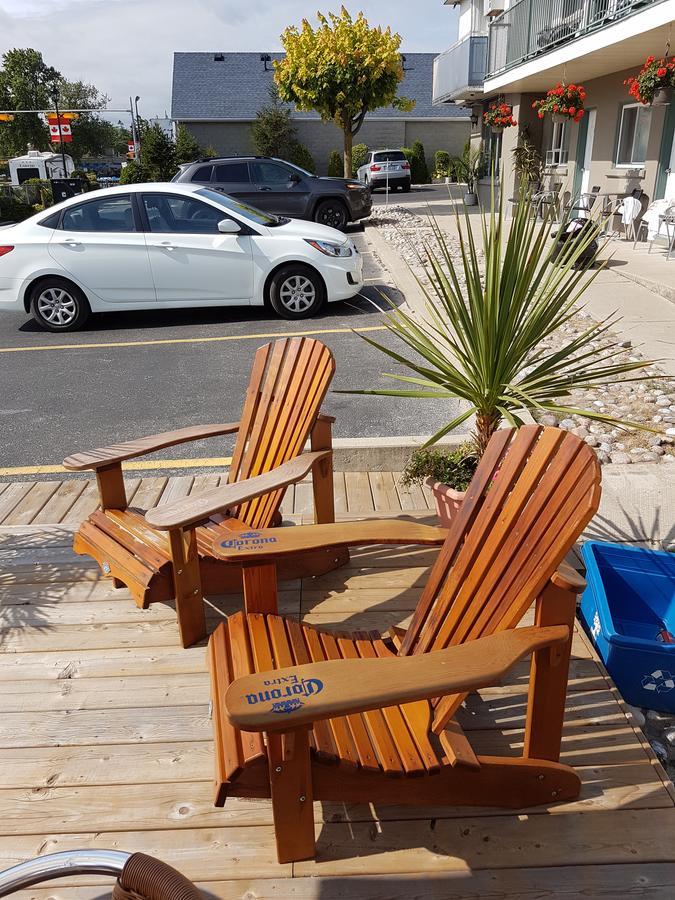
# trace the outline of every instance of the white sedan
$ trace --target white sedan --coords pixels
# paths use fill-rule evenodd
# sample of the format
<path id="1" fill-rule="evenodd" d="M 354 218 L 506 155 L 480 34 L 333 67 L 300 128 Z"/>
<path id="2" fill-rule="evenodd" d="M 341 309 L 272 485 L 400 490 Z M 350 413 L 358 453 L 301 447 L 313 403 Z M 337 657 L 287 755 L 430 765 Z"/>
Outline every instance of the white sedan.
<path id="1" fill-rule="evenodd" d="M 18 224 L 0 227 L 0 310 L 28 311 L 43 328 L 61 333 L 79 328 L 91 313 L 120 310 L 267 304 L 282 317 L 296 319 L 314 315 L 326 301 L 349 299 L 363 287 L 362 259 L 352 241 L 335 229 L 312 222 L 285 218 L 263 212 L 204 186 L 160 183 L 120 186 L 69 199 Z"/>

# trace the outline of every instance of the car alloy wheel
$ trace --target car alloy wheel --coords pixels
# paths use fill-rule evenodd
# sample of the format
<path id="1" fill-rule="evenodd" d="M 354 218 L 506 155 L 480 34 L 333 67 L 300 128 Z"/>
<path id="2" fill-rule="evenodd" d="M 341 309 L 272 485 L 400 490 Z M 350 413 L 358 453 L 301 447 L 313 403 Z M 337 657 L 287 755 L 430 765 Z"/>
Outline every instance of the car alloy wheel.
<path id="1" fill-rule="evenodd" d="M 321 224 L 340 230 L 344 228 L 347 223 L 347 213 L 343 204 L 339 201 L 324 201 L 318 208 L 315 220 Z"/>
<path id="2" fill-rule="evenodd" d="M 66 289 L 58 287 L 48 287 L 39 294 L 36 301 L 37 310 L 46 323 L 59 327 L 66 327 L 72 324 L 77 317 L 79 312 L 77 300 Z"/>
<path id="3" fill-rule="evenodd" d="M 291 313 L 299 314 L 306 312 L 316 303 L 316 290 L 314 285 L 308 277 L 300 274 L 293 274 L 286 278 L 279 287 L 279 299 L 282 306 Z"/>

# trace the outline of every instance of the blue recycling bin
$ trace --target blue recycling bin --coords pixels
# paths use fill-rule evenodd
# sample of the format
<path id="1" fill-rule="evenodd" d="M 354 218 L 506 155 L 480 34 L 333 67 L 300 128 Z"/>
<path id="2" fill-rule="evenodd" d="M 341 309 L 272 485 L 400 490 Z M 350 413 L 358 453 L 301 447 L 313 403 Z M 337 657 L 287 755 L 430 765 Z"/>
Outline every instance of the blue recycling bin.
<path id="1" fill-rule="evenodd" d="M 581 548 L 586 567 L 587 587 L 582 596 L 580 619 L 625 701 L 636 706 L 675 714 L 675 555 L 628 545 L 589 541 Z"/>

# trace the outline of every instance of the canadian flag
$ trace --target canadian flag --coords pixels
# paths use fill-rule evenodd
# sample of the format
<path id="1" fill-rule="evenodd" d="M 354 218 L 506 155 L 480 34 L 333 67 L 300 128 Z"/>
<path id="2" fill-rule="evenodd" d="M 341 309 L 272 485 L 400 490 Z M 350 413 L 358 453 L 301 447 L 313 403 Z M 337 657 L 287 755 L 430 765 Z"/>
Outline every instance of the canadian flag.
<path id="1" fill-rule="evenodd" d="M 50 116 L 48 120 L 50 132 L 50 142 L 72 142 L 72 133 L 70 121 L 62 117 Z"/>

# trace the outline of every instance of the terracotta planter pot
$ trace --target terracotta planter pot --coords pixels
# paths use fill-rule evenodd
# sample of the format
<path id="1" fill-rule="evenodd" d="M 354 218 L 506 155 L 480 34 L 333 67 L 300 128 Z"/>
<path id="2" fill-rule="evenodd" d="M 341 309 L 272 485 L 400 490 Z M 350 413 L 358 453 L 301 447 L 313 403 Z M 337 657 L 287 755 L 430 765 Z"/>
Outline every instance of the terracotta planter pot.
<path id="1" fill-rule="evenodd" d="M 473 193 L 466 192 L 464 196 L 464 202 L 466 206 L 476 206 L 478 201 L 477 198 L 477 194 Z"/>
<path id="2" fill-rule="evenodd" d="M 431 476 L 425 480 L 425 484 L 431 489 L 436 504 L 438 517 L 440 525 L 444 527 L 450 527 L 460 508 L 465 496 L 465 492 L 458 491 L 446 484 L 436 481 Z"/>
<path id="3" fill-rule="evenodd" d="M 651 105 L 656 107 L 669 105 L 673 101 L 674 89 L 670 86 L 665 86 L 657 90 L 654 95 Z"/>

